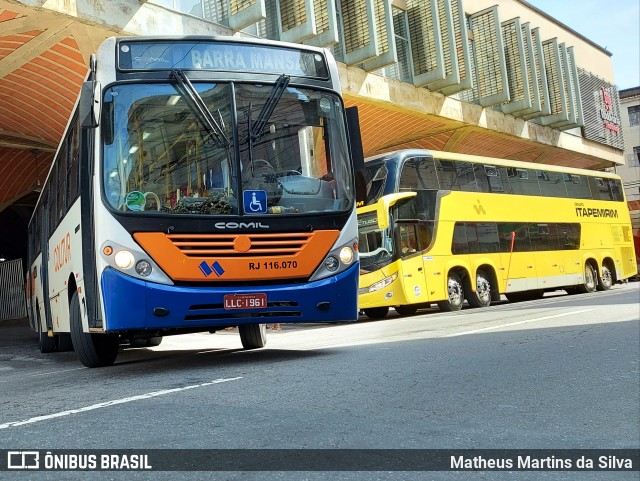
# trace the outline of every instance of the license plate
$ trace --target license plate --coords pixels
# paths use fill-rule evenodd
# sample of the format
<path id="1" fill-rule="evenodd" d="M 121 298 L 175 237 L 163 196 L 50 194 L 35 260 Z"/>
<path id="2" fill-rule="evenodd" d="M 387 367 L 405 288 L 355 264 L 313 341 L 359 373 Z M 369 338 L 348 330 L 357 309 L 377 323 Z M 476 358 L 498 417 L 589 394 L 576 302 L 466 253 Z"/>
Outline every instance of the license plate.
<path id="1" fill-rule="evenodd" d="M 224 295 L 224 309 L 252 309 L 267 308 L 267 295 L 264 293 L 253 293 L 251 294 L 232 294 Z"/>

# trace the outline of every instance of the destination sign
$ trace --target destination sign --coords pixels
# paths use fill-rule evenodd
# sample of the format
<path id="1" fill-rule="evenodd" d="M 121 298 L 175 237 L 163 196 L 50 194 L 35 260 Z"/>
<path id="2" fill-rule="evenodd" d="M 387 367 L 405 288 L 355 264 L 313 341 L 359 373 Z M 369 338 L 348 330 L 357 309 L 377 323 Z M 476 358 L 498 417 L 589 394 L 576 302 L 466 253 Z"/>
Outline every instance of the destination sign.
<path id="1" fill-rule="evenodd" d="M 328 70 L 324 57 L 319 53 L 285 47 L 229 42 L 188 40 L 190 41 L 128 41 L 119 43 L 118 56 L 118 65 L 120 70 L 149 71 L 180 69 L 185 70 L 200 70 L 269 73 L 318 78 L 328 78 Z"/>

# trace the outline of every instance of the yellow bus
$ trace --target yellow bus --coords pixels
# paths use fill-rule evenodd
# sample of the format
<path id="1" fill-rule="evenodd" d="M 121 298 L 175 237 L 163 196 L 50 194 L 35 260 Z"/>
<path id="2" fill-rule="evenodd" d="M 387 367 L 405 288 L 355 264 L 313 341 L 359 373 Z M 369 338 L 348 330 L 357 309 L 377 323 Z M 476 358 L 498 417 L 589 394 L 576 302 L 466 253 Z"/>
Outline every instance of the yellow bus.
<path id="1" fill-rule="evenodd" d="M 367 159 L 359 180 L 365 185 L 366 196 L 358 208 L 360 267 L 359 308 L 370 318 L 384 318 L 392 306 L 401 315 L 411 315 L 419 308 L 435 303 L 444 311 L 460 310 L 465 299 L 471 307 L 487 307 L 504 294 L 510 302 L 541 298 L 544 292 L 563 289 L 571 293 L 606 290 L 616 283 L 637 273 L 629 212 L 619 176 L 609 173 L 426 150 L 403 150 Z"/>

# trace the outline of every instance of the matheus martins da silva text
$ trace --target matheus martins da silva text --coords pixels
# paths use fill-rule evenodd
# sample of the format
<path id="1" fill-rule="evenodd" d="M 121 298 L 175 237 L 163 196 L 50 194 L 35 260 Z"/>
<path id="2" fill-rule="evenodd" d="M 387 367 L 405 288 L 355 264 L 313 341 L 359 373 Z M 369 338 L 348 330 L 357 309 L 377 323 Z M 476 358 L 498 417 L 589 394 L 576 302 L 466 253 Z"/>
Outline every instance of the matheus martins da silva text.
<path id="1" fill-rule="evenodd" d="M 619 457 L 611 455 L 601 456 L 594 458 L 583 456 L 573 459 L 550 456 L 540 458 L 532 456 L 519 455 L 514 458 L 490 458 L 479 456 L 472 457 L 458 456 L 450 456 L 450 469 L 457 469 L 489 470 L 512 469 L 537 470 L 587 469 L 593 469 L 630 470 L 634 469 L 632 459 Z"/>

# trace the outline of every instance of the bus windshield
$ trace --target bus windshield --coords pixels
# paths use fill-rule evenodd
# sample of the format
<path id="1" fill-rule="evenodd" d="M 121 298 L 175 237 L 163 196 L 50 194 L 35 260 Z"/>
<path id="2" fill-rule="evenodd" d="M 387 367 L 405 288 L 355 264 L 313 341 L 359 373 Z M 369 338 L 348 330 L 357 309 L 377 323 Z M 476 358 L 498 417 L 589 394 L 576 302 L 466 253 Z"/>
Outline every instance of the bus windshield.
<path id="1" fill-rule="evenodd" d="M 359 238 L 358 245 L 359 249 L 360 267 L 362 273 L 371 272 L 381 268 L 389 264 L 394 257 L 394 245 L 391 228 L 381 229 L 378 224 L 377 216 L 377 212 L 371 212 L 358 214 L 358 224 Z"/>
<path id="2" fill-rule="evenodd" d="M 353 206 L 352 183 L 342 105 L 338 96 L 305 88 L 286 86 L 274 96 L 272 85 L 193 82 L 186 86 L 183 82 L 116 85 L 106 90 L 103 107 L 103 188 L 107 205 L 116 211 L 143 214 L 201 214 L 205 215 L 298 214 L 347 210 Z"/>

